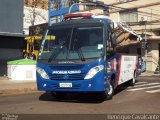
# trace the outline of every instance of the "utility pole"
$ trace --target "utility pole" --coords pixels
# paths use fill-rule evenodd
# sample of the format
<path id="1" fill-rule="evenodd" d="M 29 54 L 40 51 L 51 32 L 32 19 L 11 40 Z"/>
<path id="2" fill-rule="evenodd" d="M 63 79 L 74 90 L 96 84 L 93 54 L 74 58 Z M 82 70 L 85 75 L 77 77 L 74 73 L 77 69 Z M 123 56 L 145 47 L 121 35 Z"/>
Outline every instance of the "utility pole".
<path id="1" fill-rule="evenodd" d="M 145 70 L 147 65 L 147 60 L 148 58 L 147 58 L 147 53 L 149 52 L 147 51 L 147 28 L 146 27 L 147 27 L 147 19 L 148 19 L 146 16 L 143 16 L 141 18 L 140 24 L 145 26 L 145 31 L 144 31 L 145 33 L 144 33 L 144 43 L 143 45 L 145 50 L 144 52 L 145 52 Z M 141 48 L 141 56 L 142 56 L 142 48 Z M 141 47 L 143 47 L 141 46 Z"/>
<path id="2" fill-rule="evenodd" d="M 147 20 L 145 23 L 145 64 L 147 67 L 147 52 L 148 54 L 147 47 L 147 32 L 146 28 Z"/>

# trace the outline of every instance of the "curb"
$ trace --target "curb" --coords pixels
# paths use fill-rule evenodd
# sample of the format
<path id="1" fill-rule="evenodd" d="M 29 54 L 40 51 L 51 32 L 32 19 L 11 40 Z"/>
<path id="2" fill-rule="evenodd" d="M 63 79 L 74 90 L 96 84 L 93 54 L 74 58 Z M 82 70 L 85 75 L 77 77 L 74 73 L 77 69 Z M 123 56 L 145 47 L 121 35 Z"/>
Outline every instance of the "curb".
<path id="1" fill-rule="evenodd" d="M 138 75 L 137 80 L 160 80 L 160 76 L 156 76 L 152 75 L 154 76 L 139 76 Z"/>
<path id="2" fill-rule="evenodd" d="M 23 94 L 27 93 L 38 92 L 38 91 L 36 87 L 34 87 L 32 88 L 17 89 L 12 89 L 0 90 L 0 95 L 13 94 Z"/>
<path id="3" fill-rule="evenodd" d="M 160 74 L 149 74 L 151 75 L 145 74 L 146 75 L 143 74 L 138 76 L 143 77 L 154 77 L 159 76 L 160 78 Z"/>

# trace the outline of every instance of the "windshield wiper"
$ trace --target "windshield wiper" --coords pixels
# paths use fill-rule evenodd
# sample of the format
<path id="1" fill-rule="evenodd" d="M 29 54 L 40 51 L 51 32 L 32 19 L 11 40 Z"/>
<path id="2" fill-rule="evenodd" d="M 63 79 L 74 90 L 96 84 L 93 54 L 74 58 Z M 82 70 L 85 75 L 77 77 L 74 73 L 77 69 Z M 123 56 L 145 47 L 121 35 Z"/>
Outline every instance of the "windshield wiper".
<path id="1" fill-rule="evenodd" d="M 50 62 L 57 57 L 57 55 L 62 51 L 60 50 L 64 48 L 62 47 L 63 48 L 60 47 L 56 49 L 59 49 L 57 50 L 53 49 L 52 52 L 52 53 L 49 59 L 48 58 L 48 62 Z M 53 52 L 53 50 L 54 50 L 54 51 Z"/>
<path id="2" fill-rule="evenodd" d="M 79 46 L 76 38 L 74 41 L 75 44 L 73 45 L 76 46 L 77 51 L 79 58 L 83 61 L 85 61 L 85 59 L 82 51 L 80 47 L 79 49 Z M 75 48 L 74 51 L 76 51 Z"/>

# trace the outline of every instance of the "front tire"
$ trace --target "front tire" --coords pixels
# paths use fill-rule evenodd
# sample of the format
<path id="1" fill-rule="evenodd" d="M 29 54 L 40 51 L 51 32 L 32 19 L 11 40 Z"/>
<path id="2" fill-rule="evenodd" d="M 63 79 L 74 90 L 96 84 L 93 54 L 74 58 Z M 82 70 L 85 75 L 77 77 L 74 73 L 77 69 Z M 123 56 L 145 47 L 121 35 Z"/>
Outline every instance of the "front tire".
<path id="1" fill-rule="evenodd" d="M 110 84 L 109 87 L 109 92 L 107 89 L 103 94 L 103 98 L 104 102 L 106 100 L 111 100 L 114 94 L 114 88 L 113 84 Z"/>

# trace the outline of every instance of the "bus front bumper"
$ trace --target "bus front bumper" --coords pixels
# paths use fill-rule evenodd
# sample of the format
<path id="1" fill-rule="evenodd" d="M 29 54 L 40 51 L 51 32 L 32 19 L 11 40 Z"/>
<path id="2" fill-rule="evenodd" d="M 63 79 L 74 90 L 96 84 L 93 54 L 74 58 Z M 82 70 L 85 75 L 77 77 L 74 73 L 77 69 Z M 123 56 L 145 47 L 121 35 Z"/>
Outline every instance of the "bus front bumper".
<path id="1" fill-rule="evenodd" d="M 38 90 L 47 91 L 52 91 L 56 92 L 60 91 L 65 92 L 100 92 L 105 91 L 105 82 L 102 82 L 102 79 L 96 80 L 74 80 L 66 81 L 68 80 L 63 81 L 65 80 L 60 81 L 58 80 L 59 81 L 53 80 L 44 80 L 42 79 L 37 81 L 37 86 Z"/>

